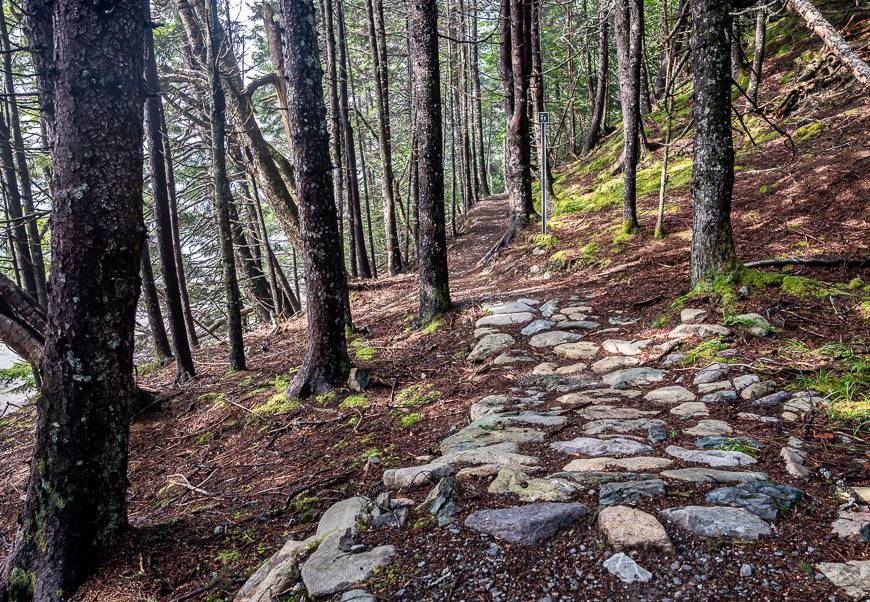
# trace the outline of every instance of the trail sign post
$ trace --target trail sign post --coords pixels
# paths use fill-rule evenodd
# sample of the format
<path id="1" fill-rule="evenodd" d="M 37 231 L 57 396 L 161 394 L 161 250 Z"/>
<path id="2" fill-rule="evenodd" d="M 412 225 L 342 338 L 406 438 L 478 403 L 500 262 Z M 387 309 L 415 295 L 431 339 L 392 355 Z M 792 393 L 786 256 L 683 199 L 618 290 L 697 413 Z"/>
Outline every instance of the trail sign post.
<path id="1" fill-rule="evenodd" d="M 538 116 L 538 120 L 540 128 L 540 146 L 539 161 L 541 192 L 542 233 L 547 234 L 548 201 L 547 162 L 548 161 L 546 128 L 549 121 L 549 112 L 539 112 Z"/>

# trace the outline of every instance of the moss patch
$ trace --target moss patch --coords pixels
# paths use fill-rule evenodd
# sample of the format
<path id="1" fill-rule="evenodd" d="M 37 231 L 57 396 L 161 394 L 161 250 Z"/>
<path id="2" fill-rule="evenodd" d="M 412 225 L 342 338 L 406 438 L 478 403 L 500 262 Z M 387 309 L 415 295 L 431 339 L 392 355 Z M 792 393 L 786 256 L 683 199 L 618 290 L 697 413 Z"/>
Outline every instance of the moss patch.
<path id="1" fill-rule="evenodd" d="M 814 122 L 800 127 L 795 131 L 793 137 L 796 142 L 805 142 L 817 136 L 826 129 L 826 125 L 821 122 Z"/>

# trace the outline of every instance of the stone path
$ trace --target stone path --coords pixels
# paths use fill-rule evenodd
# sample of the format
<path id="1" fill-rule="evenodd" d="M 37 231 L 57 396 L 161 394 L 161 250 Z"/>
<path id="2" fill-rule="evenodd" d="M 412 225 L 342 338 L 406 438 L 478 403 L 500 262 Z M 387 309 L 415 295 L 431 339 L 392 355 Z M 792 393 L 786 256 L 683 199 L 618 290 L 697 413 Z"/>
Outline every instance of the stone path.
<path id="1" fill-rule="evenodd" d="M 792 396 L 724 358 L 699 370 L 684 368 L 672 342 L 730 334 L 729 327 L 707 322 L 705 310 L 683 309 L 682 322 L 662 341 L 632 337 L 633 319 L 624 315 L 604 316 L 594 312 L 589 301 L 575 297 L 568 300 L 523 299 L 487 306 L 475 325 L 475 345 L 467 360 L 476 363 L 488 361 L 516 374 L 516 386 L 471 404 L 467 425 L 441 441 L 440 455 L 420 465 L 384 471 L 385 492 L 374 501 L 351 497 L 323 514 L 315 542 L 295 542 L 277 555 L 286 566 L 281 571 L 273 557 L 235 599 L 252 600 L 277 586 L 262 574 L 279 574 L 281 588 L 293 582 L 313 596 L 343 593 L 384 568 L 395 555 L 415 553 L 390 546 L 363 547 L 354 540 L 359 524 L 403 528 L 414 503 L 399 492 L 432 489 L 421 507 L 435 516 L 438 525 L 484 534 L 498 542 L 522 546 L 544 542 L 569 529 L 593 528 L 609 551 L 602 567 L 621 583 L 647 583 L 674 577 L 649 571 L 631 556 L 638 550 L 655 550 L 668 555 L 676 554 L 675 539 L 758 540 L 774 537 L 779 518 L 804 495 L 800 484 L 812 474 L 800 441 L 795 439 L 777 453 L 764 453 L 767 445 L 743 433 L 747 428 L 775 428 L 778 422 L 795 420 L 822 401 L 811 392 Z M 815 563 L 818 578 L 836 586 L 844 597 L 870 597 L 870 561 Z M 870 513 L 851 510 L 844 510 L 831 528 L 838 537 L 870 542 Z M 463 501 L 461 482 L 485 478 L 494 504 L 468 514 L 460 523 Z M 754 337 L 767 334 L 764 324 L 751 315 L 740 321 Z M 775 483 L 768 477 L 774 461 L 792 477 L 790 483 Z M 597 490 L 597 507 L 577 501 L 579 494 Z M 753 411 L 729 414 L 728 408 L 738 402 L 750 402 Z M 749 578 L 754 567 L 744 564 L 739 575 Z M 297 551 L 304 545 L 315 550 L 306 558 Z M 588 340 L 602 330 L 608 338 Z"/>

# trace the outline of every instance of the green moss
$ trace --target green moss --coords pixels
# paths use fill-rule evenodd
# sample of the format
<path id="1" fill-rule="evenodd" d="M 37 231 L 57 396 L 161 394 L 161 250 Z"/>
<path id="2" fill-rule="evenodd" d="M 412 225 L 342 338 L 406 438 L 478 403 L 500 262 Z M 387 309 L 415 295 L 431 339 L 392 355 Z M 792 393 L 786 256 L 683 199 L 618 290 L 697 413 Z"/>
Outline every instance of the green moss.
<path id="1" fill-rule="evenodd" d="M 681 362 L 685 365 L 693 365 L 699 363 L 710 363 L 715 359 L 722 362 L 722 358 L 716 356 L 719 352 L 729 348 L 729 345 L 720 339 L 712 339 L 701 343 L 697 345 L 692 349 L 687 352 Z"/>
<path id="2" fill-rule="evenodd" d="M 365 394 L 356 394 L 354 395 L 350 395 L 340 402 L 339 407 L 344 409 L 353 408 L 360 408 L 368 406 L 369 400 Z"/>
<path id="3" fill-rule="evenodd" d="M 593 241 L 586 244 L 581 247 L 577 248 L 564 249 L 555 253 L 548 259 L 547 264 L 548 268 L 555 270 L 571 269 L 583 267 L 590 265 L 596 262 L 598 254 L 600 250 L 599 244 Z"/>
<path id="4" fill-rule="evenodd" d="M 298 399 L 294 398 L 288 398 L 285 392 L 273 394 L 267 401 L 262 404 L 256 406 L 251 410 L 252 414 L 261 417 L 277 415 L 287 413 L 299 409 L 300 403 Z"/>
<path id="5" fill-rule="evenodd" d="M 362 361 L 372 361 L 377 355 L 377 350 L 371 346 L 363 339 L 358 338 L 352 340 L 350 344 L 352 352 L 353 352 L 356 359 Z"/>
<path id="6" fill-rule="evenodd" d="M 556 237 L 551 234 L 539 233 L 529 237 L 529 243 L 534 246 L 539 246 L 548 249 L 550 249 L 558 245 L 559 241 Z"/>
<path id="7" fill-rule="evenodd" d="M 394 398 L 395 404 L 404 407 L 424 406 L 429 404 L 436 400 L 441 396 L 441 392 L 436 389 L 433 384 L 412 384 L 400 390 L 396 393 Z"/>
<path id="8" fill-rule="evenodd" d="M 410 428 L 416 425 L 423 420 L 423 416 L 421 413 L 414 412 L 406 414 L 401 415 L 396 419 L 397 424 L 403 428 Z"/>
<path id="9" fill-rule="evenodd" d="M 326 405 L 330 404 L 336 400 L 337 394 L 336 390 L 331 390 L 324 393 L 315 396 L 314 399 L 318 404 L 322 405 Z"/>
<path id="10" fill-rule="evenodd" d="M 12 602 L 32 600 L 36 577 L 35 571 L 26 571 L 18 567 L 14 567 L 10 572 L 7 583 L 9 590 L 9 595 Z"/>
<path id="11" fill-rule="evenodd" d="M 199 436 L 196 441 L 197 445 L 205 445 L 211 442 L 214 438 L 215 434 L 211 431 L 204 433 Z"/>
<path id="12" fill-rule="evenodd" d="M 826 129 L 826 125 L 821 122 L 814 122 L 800 127 L 796 130 L 793 136 L 796 142 L 805 142 L 817 136 Z"/>
<path id="13" fill-rule="evenodd" d="M 320 498 L 316 496 L 307 496 L 301 493 L 292 500 L 290 507 L 295 515 L 294 517 L 297 522 L 308 522 L 317 517 L 318 511 L 318 505 L 320 502 Z"/>
<path id="14" fill-rule="evenodd" d="M 436 332 L 438 332 L 443 325 L 443 321 L 440 317 L 433 320 L 422 329 L 421 328 L 421 333 L 425 335 L 433 334 Z"/>
<path id="15" fill-rule="evenodd" d="M 865 286 L 865 285 L 862 279 L 858 277 L 856 277 L 849 282 L 847 286 L 850 290 L 856 290 L 860 289 Z"/>
<path id="16" fill-rule="evenodd" d="M 658 328 L 662 328 L 666 326 L 670 323 L 671 319 L 668 315 L 661 315 L 655 320 L 651 323 L 650 328 L 656 329 Z"/>

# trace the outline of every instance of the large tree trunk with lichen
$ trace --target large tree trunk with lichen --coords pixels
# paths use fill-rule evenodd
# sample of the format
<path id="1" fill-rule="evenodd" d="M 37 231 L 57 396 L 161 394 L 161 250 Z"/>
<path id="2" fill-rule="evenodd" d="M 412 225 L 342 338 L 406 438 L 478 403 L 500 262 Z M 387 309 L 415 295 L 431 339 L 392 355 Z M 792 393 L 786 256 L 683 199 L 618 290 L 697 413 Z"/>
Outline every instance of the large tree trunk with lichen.
<path id="1" fill-rule="evenodd" d="M 1 573 L 0 600 L 54 600 L 71 596 L 115 542 L 126 526 L 127 452 L 129 419 L 136 391 L 133 380 L 133 327 L 139 288 L 140 253 L 143 239 L 142 192 L 143 27 L 147 19 L 142 2 L 118 0 L 109 13 L 93 2 L 67 0 L 53 5 L 54 40 L 30 40 L 40 46 L 52 44 L 55 68 L 47 82 L 54 96 L 52 253 L 51 282 L 47 305 L 48 327 L 41 365 L 43 384 L 27 495 L 15 543 Z M 82 69 L 101 74 L 101 79 L 81 78 Z"/>
<path id="2" fill-rule="evenodd" d="M 323 100 L 322 73 L 318 59 L 317 36 L 314 27 L 314 8 L 311 0 L 282 0 L 281 4 L 285 35 L 294 42 L 286 46 L 285 53 L 288 93 L 288 114 L 291 127 L 294 165 L 297 175 L 297 188 L 300 200 L 300 219 L 303 261 L 306 275 L 308 328 L 306 353 L 302 366 L 290 385 L 287 394 L 292 397 L 304 397 L 331 389 L 345 380 L 351 366 L 347 351 L 344 331 L 347 288 L 338 238 L 338 223 L 333 198 L 333 189 L 325 106 Z"/>
<path id="3" fill-rule="evenodd" d="M 689 0 L 692 19 L 692 57 L 694 77 L 694 119 L 695 127 L 694 152 L 691 189 L 693 214 L 691 254 L 691 279 L 693 284 L 734 271 L 736 260 L 730 218 L 731 201 L 734 176 L 734 160 L 730 116 L 730 91 L 729 6 L 716 0 Z"/>
<path id="4" fill-rule="evenodd" d="M 450 308 L 445 224 L 442 115 L 437 26 L 437 6 L 435 0 L 419 0 L 413 4 L 411 19 L 413 78 L 417 109 L 415 113 L 414 130 L 417 142 L 417 159 L 419 210 L 419 322 L 424 325 Z"/>
<path id="5" fill-rule="evenodd" d="M 757 104 L 759 87 L 762 77 L 763 64 L 765 55 L 766 30 L 767 14 L 766 6 L 763 5 L 757 8 L 753 58 L 750 71 L 750 76 L 746 91 L 747 105 L 753 107 Z"/>
<path id="6" fill-rule="evenodd" d="M 636 184 L 637 164 L 639 157 L 640 107 L 640 78 L 642 51 L 643 25 L 643 9 L 642 0 L 618 0 L 614 9 L 614 34 L 616 42 L 618 63 L 620 96 L 623 120 L 623 176 L 624 182 L 623 215 L 623 228 L 625 232 L 634 232 L 638 227 L 636 200 Z"/>

